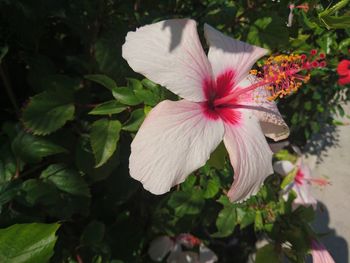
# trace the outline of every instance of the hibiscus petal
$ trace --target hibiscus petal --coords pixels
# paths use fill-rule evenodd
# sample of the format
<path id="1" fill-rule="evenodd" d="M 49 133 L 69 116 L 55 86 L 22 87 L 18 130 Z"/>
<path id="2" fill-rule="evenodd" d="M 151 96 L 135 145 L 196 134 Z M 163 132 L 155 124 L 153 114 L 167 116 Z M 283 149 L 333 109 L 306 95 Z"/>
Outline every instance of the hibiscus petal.
<path id="1" fill-rule="evenodd" d="M 167 254 L 174 248 L 175 244 L 168 236 L 159 236 L 152 241 L 149 248 L 148 253 L 151 259 L 158 262 L 162 261 Z"/>
<path id="2" fill-rule="evenodd" d="M 340 76 L 346 76 L 350 74 L 350 61 L 348 60 L 343 60 L 341 61 L 340 61 L 337 67 L 337 71 Z"/>
<path id="3" fill-rule="evenodd" d="M 317 208 L 317 200 L 312 196 L 310 187 L 307 183 L 302 185 L 294 184 L 292 189 L 296 192 L 297 196 L 296 199 L 293 200 L 293 204 L 292 205 L 294 210 L 301 205 L 306 207 L 311 206 L 312 206 L 315 211 Z"/>
<path id="4" fill-rule="evenodd" d="M 273 153 L 277 153 L 278 152 L 290 144 L 289 141 L 279 141 L 281 142 L 277 142 L 269 143 L 270 149 L 271 149 Z"/>
<path id="5" fill-rule="evenodd" d="M 312 240 L 311 243 L 312 250 L 311 250 L 313 261 L 315 263 L 335 263 L 334 259 L 332 257 L 322 243 L 319 242 L 315 240 Z"/>
<path id="6" fill-rule="evenodd" d="M 243 103 L 250 106 L 254 113 L 258 118 L 260 122 L 260 125 L 265 135 L 275 141 L 286 139 L 289 135 L 289 129 L 287 125 L 283 119 L 279 111 L 275 102 L 267 100 L 268 97 L 270 97 L 270 92 L 264 87 L 259 87 L 252 92 L 247 101 L 247 97 Z M 256 77 L 250 75 L 240 82 L 238 86 L 243 88 L 251 85 L 257 81 Z"/>
<path id="7" fill-rule="evenodd" d="M 199 250 L 199 263 L 212 263 L 217 262 L 218 259 L 216 255 L 213 251 L 203 244 L 201 244 Z"/>
<path id="8" fill-rule="evenodd" d="M 200 42 L 197 31 L 195 21 L 187 19 L 175 19 L 173 20 L 166 20 L 139 28 L 134 32 L 129 32 L 126 37 L 126 41 L 122 49 L 122 54 L 132 69 L 137 72 L 142 74 L 151 80 L 166 87 L 173 92 L 188 100 L 197 102 L 205 100 L 205 95 L 203 89 L 206 80 L 211 79 L 211 68 Z"/>
<path id="9" fill-rule="evenodd" d="M 225 128 L 224 143 L 228 151 L 232 165 L 234 169 L 234 181 L 228 193 L 229 200 L 239 202 L 243 201 L 251 196 L 256 194 L 267 176 L 273 173 L 272 164 L 272 153 L 266 141 L 261 129 L 258 121 L 251 111 L 247 110 L 241 110 L 242 116 L 242 121 L 236 125 L 231 125 L 225 124 Z"/>
<path id="10" fill-rule="evenodd" d="M 338 80 L 338 84 L 342 86 L 346 85 L 350 83 L 350 73 L 348 76 L 340 77 Z"/>
<path id="11" fill-rule="evenodd" d="M 317 200 L 312 196 L 310 183 L 308 181 L 311 177 L 311 173 L 310 168 L 301 161 L 299 165 L 300 165 L 299 168 L 304 177 L 303 176 L 302 184 L 294 183 L 293 188 L 297 195 L 296 199 L 293 202 L 293 209 L 295 209 L 300 205 L 306 206 L 306 207 L 311 205 L 315 211 L 317 207 Z"/>
<path id="12" fill-rule="evenodd" d="M 133 178 L 142 182 L 144 188 L 155 194 L 162 194 L 170 190 L 171 187 L 184 181 L 190 173 L 204 165 L 209 158 L 212 151 L 214 151 L 223 138 L 224 128 L 221 119 L 213 120 L 205 117 L 200 104 L 183 100 L 178 102 L 170 101 L 164 101 L 157 105 L 149 114 L 139 130 L 131 145 L 130 168 L 130 174 Z"/>
<path id="13" fill-rule="evenodd" d="M 182 250 L 181 245 L 177 244 L 175 247 L 175 248 L 170 254 L 166 262 L 169 263 L 198 263 L 198 254 L 194 252 L 190 251 L 184 251 Z"/>
<path id="14" fill-rule="evenodd" d="M 205 36 L 210 47 L 208 55 L 209 60 L 211 64 L 213 72 L 215 77 L 225 72 L 229 69 L 233 70 L 235 74 L 234 80 L 235 84 L 239 83 L 242 79 L 246 77 L 249 71 L 256 61 L 261 57 L 265 55 L 268 51 L 265 49 L 256 46 L 250 45 L 241 41 L 233 39 L 223 34 L 207 24 L 204 24 L 204 30 Z"/>

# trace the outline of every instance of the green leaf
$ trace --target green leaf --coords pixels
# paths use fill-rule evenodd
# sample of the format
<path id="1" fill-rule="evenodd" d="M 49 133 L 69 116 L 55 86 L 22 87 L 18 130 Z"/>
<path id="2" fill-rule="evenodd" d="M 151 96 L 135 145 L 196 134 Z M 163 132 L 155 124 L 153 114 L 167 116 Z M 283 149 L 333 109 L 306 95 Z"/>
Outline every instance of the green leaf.
<path id="1" fill-rule="evenodd" d="M 41 137 L 37 136 L 21 131 L 13 141 L 12 144 L 12 150 L 16 157 L 22 161 L 26 163 L 33 163 L 40 162 L 42 159 L 44 157 L 60 153 L 68 152 L 64 148 L 60 146 L 55 144 L 48 140 Z"/>
<path id="2" fill-rule="evenodd" d="M 261 248 L 257 251 L 256 256 L 255 262 L 258 263 L 279 263 L 281 262 L 281 258 L 277 251 L 276 250 L 273 244 L 268 244 Z"/>
<path id="3" fill-rule="evenodd" d="M 55 234 L 60 225 L 56 223 L 50 224 L 33 223 L 31 224 L 16 224 L 4 229 L 0 229 L 0 262 L 13 263 L 30 263 L 49 262 L 50 259 L 54 252 L 54 248 L 57 238 Z"/>
<path id="4" fill-rule="evenodd" d="M 112 155 L 116 149 L 119 140 L 119 136 L 121 128 L 120 122 L 116 120 L 101 119 L 94 122 L 91 129 L 90 136 L 90 140 L 93 151 L 95 157 L 96 165 L 95 167 L 99 167 L 103 165 Z"/>
<path id="5" fill-rule="evenodd" d="M 81 171 L 85 174 L 88 179 L 90 183 L 106 179 L 114 170 L 119 164 L 120 160 L 117 152 L 114 153 L 105 164 L 98 168 L 95 168 L 95 159 L 92 148 L 91 149 L 90 136 L 88 135 L 82 135 L 79 140 L 76 146 L 75 155 L 75 163 L 79 171 Z"/>
<path id="6" fill-rule="evenodd" d="M 237 223 L 236 216 L 236 206 L 232 204 L 230 204 L 223 208 L 218 215 L 216 222 L 216 227 L 217 225 L 218 232 L 213 235 L 213 237 L 224 237 L 228 236 L 233 233 L 233 231 Z"/>
<path id="7" fill-rule="evenodd" d="M 152 110 L 152 107 L 150 106 L 145 105 L 144 108 L 144 113 L 147 117 L 148 113 Z"/>
<path id="8" fill-rule="evenodd" d="M 220 186 L 220 182 L 217 177 L 215 177 L 210 179 L 206 182 L 206 186 L 204 188 L 204 198 L 209 199 L 214 197 L 219 191 Z"/>
<path id="9" fill-rule="evenodd" d="M 192 174 L 190 175 L 189 175 L 185 181 L 181 184 L 181 189 L 185 191 L 191 191 L 193 188 L 197 180 L 196 176 Z"/>
<path id="10" fill-rule="evenodd" d="M 37 179 L 30 179 L 23 182 L 21 189 L 25 194 L 25 199 L 30 205 L 34 205 L 41 201 L 43 201 L 43 203 L 53 203 L 57 200 L 59 193 L 55 187 L 55 186 Z"/>
<path id="11" fill-rule="evenodd" d="M 112 91 L 113 89 L 117 87 L 117 85 L 114 80 L 105 75 L 101 74 L 93 74 L 89 75 L 85 75 L 84 77 L 89 80 L 97 83 Z"/>
<path id="12" fill-rule="evenodd" d="M 73 195 L 81 196 L 90 197 L 90 191 L 88 186 L 82 176 L 78 174 L 78 172 L 71 169 L 68 169 L 65 165 L 61 164 L 53 164 L 48 167 L 41 173 L 40 178 L 44 179 L 45 181 L 53 183 L 59 190 L 66 192 Z"/>
<path id="13" fill-rule="evenodd" d="M 193 189 L 193 191 L 189 192 L 174 192 L 171 196 L 168 202 L 168 205 L 174 209 L 177 216 L 181 217 L 185 215 L 194 215 L 200 213 L 201 210 L 204 204 L 204 200 L 201 192 L 197 190 Z"/>
<path id="14" fill-rule="evenodd" d="M 228 155 L 227 151 L 223 143 L 220 143 L 219 145 L 211 155 L 209 161 L 208 159 L 208 164 L 213 167 L 217 169 L 223 169 L 225 166 L 225 159 Z"/>
<path id="15" fill-rule="evenodd" d="M 46 135 L 51 133 L 62 127 L 66 122 L 73 119 L 74 115 L 75 109 L 73 101 L 73 94 L 74 90 L 70 89 L 62 88 L 57 88 L 55 89 L 51 89 L 38 94 L 31 98 L 28 104 L 24 109 L 22 118 L 25 127 L 37 135 Z"/>
<path id="16" fill-rule="evenodd" d="M 142 89 L 143 89 L 143 85 L 142 85 L 141 81 L 140 81 L 137 79 L 131 78 L 127 78 L 128 88 L 129 88 L 135 91 L 135 90 Z"/>
<path id="17" fill-rule="evenodd" d="M 123 124 L 123 128 L 121 129 L 128 131 L 137 131 L 141 125 L 145 117 L 144 109 L 137 109 L 132 112 L 130 118 Z"/>
<path id="18" fill-rule="evenodd" d="M 339 43 L 339 50 L 343 50 L 341 51 L 346 54 L 348 53 L 348 49 L 350 46 L 350 38 L 347 38 L 343 40 Z"/>
<path id="19" fill-rule="evenodd" d="M 285 189 L 287 185 L 288 185 L 293 182 L 297 171 L 297 169 L 295 169 L 286 176 L 284 178 L 281 184 L 281 189 Z"/>
<path id="20" fill-rule="evenodd" d="M 226 206 L 232 205 L 232 204 L 229 199 L 226 195 L 221 195 L 219 199 L 216 201 L 219 202 L 221 204 L 225 207 Z"/>
<path id="21" fill-rule="evenodd" d="M 312 108 L 312 102 L 311 101 L 308 101 L 304 102 L 304 109 L 308 111 L 310 111 Z"/>
<path id="22" fill-rule="evenodd" d="M 322 98 L 321 94 L 317 91 L 315 91 L 312 95 L 312 99 L 316 100 L 320 100 Z"/>
<path id="23" fill-rule="evenodd" d="M 323 22 L 327 29 L 346 29 L 350 27 L 350 17 L 349 15 L 346 15 L 338 17 L 336 16 L 328 16 L 322 17 L 319 19 Z"/>
<path id="24" fill-rule="evenodd" d="M 89 112 L 90 115 L 105 115 L 116 114 L 121 112 L 128 108 L 126 107 L 115 100 L 111 100 L 101 104 L 97 105 L 94 109 Z"/>
<path id="25" fill-rule="evenodd" d="M 116 100 L 117 100 L 121 103 L 126 105 L 130 105 L 132 106 L 137 105 L 141 103 L 141 101 L 135 94 L 133 90 L 128 87 L 120 87 L 116 88 L 113 88 L 112 93 L 112 94 Z"/>
<path id="26" fill-rule="evenodd" d="M 315 22 L 309 19 L 305 12 L 301 12 L 301 13 L 303 20 L 303 21 L 308 28 L 311 29 L 315 30 L 320 31 L 320 29 L 319 25 Z"/>
<path id="27" fill-rule="evenodd" d="M 137 89 L 136 91 L 135 89 L 135 94 L 139 100 L 143 101 L 145 105 L 155 106 L 159 101 L 159 97 L 152 92 L 152 91 L 144 89 Z"/>
<path id="28" fill-rule="evenodd" d="M 259 17 L 250 28 L 248 35 L 248 41 L 253 44 L 261 46 L 269 47 L 270 48 L 274 48 L 285 45 L 289 43 L 289 35 L 287 27 L 285 25 L 285 20 L 275 14 L 270 12 L 267 12 L 260 15 Z"/>
<path id="29" fill-rule="evenodd" d="M 96 221 L 91 221 L 86 227 L 83 232 L 80 241 L 81 239 L 81 244 L 86 245 L 92 245 L 100 243 L 103 239 L 105 234 L 105 226 L 103 223 Z"/>
<path id="30" fill-rule="evenodd" d="M 158 95 L 152 91 L 156 91 L 155 88 L 151 88 L 150 90 L 146 89 L 143 88 L 142 82 L 136 79 L 128 78 L 128 87 L 133 90 L 137 98 L 145 104 L 147 105 L 154 106 L 158 103 L 160 99 Z M 151 83 L 146 83 L 149 84 Z"/>
<path id="31" fill-rule="evenodd" d="M 12 181 L 8 182 L 0 184 L 0 213 L 1 211 L 1 206 L 9 202 L 10 201 L 19 194 L 20 188 L 20 183 L 17 181 Z"/>
<path id="32" fill-rule="evenodd" d="M 319 17 L 321 17 L 328 16 L 333 14 L 344 7 L 348 4 L 349 0 L 342 0 L 340 1 L 331 7 L 330 8 L 326 8 L 326 10 L 325 10 L 320 13 L 319 12 Z"/>
<path id="33" fill-rule="evenodd" d="M 334 28 L 335 29 L 345 29 L 349 28 L 350 24 L 350 15 L 346 14 L 342 16 L 333 16 L 336 12 L 345 7 L 349 2 L 349 0 L 342 0 L 337 3 L 331 7 L 318 14 L 318 16 L 320 20 L 325 26 L 328 29 Z"/>
<path id="34" fill-rule="evenodd" d="M 283 149 L 281 150 L 275 154 L 275 157 L 279 160 L 287 160 L 293 163 L 295 163 L 297 159 L 297 156 L 293 155 L 294 154 L 289 153 L 289 151 L 285 149 Z"/>
<path id="35" fill-rule="evenodd" d="M 255 211 L 249 210 L 247 212 L 246 210 L 240 222 L 240 228 L 242 229 L 252 224 L 253 222 L 254 224 L 255 218 Z"/>
<path id="36" fill-rule="evenodd" d="M 148 79 L 144 79 L 140 82 L 142 82 L 142 85 L 146 87 L 147 89 L 154 90 L 160 87 L 159 86 L 159 85 Z"/>
<path id="37" fill-rule="evenodd" d="M 254 228 L 256 232 L 262 230 L 264 226 L 263 221 L 263 220 L 262 216 L 261 211 L 256 211 L 255 215 Z"/>
<path id="38" fill-rule="evenodd" d="M 16 160 L 11 149 L 10 143 L 9 142 L 7 143 L 2 143 L 2 145 L 0 145 L 0 184 L 4 182 L 10 181 L 14 176 L 16 173 L 17 169 L 21 168 L 19 167 L 17 168 L 18 165 Z"/>

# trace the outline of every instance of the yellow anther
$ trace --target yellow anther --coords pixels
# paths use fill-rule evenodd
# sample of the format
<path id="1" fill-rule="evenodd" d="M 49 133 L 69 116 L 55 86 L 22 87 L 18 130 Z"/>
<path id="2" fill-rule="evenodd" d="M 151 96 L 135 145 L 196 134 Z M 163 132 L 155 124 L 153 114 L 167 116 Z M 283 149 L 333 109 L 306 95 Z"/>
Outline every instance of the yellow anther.
<path id="1" fill-rule="evenodd" d="M 250 69 L 250 74 L 255 75 L 257 75 L 258 71 L 256 69 L 252 69 L 251 71 Z"/>

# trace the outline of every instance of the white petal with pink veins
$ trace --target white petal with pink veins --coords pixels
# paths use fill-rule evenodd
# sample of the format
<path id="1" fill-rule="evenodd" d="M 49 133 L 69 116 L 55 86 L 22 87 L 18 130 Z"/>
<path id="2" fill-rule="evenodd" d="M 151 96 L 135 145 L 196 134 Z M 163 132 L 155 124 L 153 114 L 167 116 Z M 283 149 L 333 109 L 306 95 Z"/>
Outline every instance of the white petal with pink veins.
<path id="1" fill-rule="evenodd" d="M 122 56 L 125 58 L 132 69 L 153 81 L 164 86 L 173 92 L 188 100 L 197 102 L 205 100 L 203 89 L 204 81 L 211 78 L 211 67 L 201 45 L 198 35 L 195 21 L 188 19 L 175 19 L 173 20 L 167 20 L 138 28 L 135 32 L 129 32 L 126 37 L 126 41 L 122 49 Z"/>
<path id="2" fill-rule="evenodd" d="M 241 80 L 247 76 L 249 71 L 256 61 L 263 56 L 267 54 L 267 50 L 256 46 L 250 45 L 241 41 L 233 39 L 223 34 L 217 30 L 205 23 L 204 28 L 205 36 L 210 47 L 209 50 L 208 57 L 212 67 L 213 73 L 215 77 L 231 68 L 235 73 L 235 84 L 238 84 Z"/>
<path id="3" fill-rule="evenodd" d="M 242 114 L 242 121 L 236 125 L 225 125 L 224 143 L 229 154 L 231 163 L 234 169 L 234 181 L 228 193 L 228 197 L 232 201 L 240 202 L 245 200 L 258 192 L 264 181 L 267 176 L 273 173 L 272 164 L 272 153 L 265 139 L 257 119 L 251 111 L 247 110 L 241 110 Z"/>
<path id="4" fill-rule="evenodd" d="M 170 101 L 164 101 L 158 104 L 149 114 L 140 128 L 131 145 L 131 154 L 129 162 L 130 174 L 134 179 L 138 180 L 143 184 L 144 188 L 155 194 L 162 194 L 170 190 L 171 187 L 184 181 L 190 173 L 204 165 L 209 158 L 212 151 L 214 151 L 223 138 L 224 128 L 222 121 L 220 119 L 212 120 L 205 118 L 200 104 L 183 100 L 178 102 Z"/>
<path id="5" fill-rule="evenodd" d="M 265 135 L 275 141 L 286 139 L 289 135 L 289 129 L 287 125 L 283 119 L 279 111 L 275 102 L 266 99 L 271 96 L 270 92 L 264 87 L 259 87 L 250 93 L 250 97 L 244 104 L 251 106 L 254 113 L 258 118 L 260 122 L 261 127 Z M 252 85 L 259 80 L 254 76 L 250 75 L 247 77 L 238 84 L 238 86 L 243 88 Z"/>

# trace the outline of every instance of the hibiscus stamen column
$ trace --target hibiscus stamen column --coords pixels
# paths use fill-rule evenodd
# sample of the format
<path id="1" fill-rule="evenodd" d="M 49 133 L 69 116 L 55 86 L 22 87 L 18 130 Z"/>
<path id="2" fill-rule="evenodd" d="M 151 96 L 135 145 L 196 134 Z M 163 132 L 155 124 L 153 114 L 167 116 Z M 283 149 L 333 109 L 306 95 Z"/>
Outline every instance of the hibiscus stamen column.
<path id="1" fill-rule="evenodd" d="M 264 63 L 260 71 L 251 69 L 250 74 L 258 76 L 257 77 L 261 80 L 249 86 L 244 88 L 234 90 L 231 94 L 223 98 L 214 101 L 214 105 L 217 106 L 229 103 L 232 99 L 248 92 L 250 92 L 260 87 L 265 87 L 271 95 L 265 99 L 272 101 L 278 98 L 282 98 L 290 94 L 295 92 L 300 88 L 302 84 L 308 82 L 310 78 L 310 70 L 327 66 L 324 60 L 325 56 L 322 52 L 317 58 L 315 52 L 313 51 L 310 58 L 305 55 L 300 55 L 296 54 L 271 56 Z"/>

